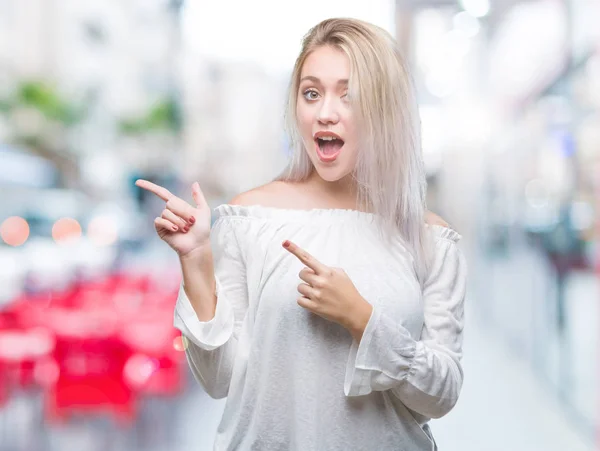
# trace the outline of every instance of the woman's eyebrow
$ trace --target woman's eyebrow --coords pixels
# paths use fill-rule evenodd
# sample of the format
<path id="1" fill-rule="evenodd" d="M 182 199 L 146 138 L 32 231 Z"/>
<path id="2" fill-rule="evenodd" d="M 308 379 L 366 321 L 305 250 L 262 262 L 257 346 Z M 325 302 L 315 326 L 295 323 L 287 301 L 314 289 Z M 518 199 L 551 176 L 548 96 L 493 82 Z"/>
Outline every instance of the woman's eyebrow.
<path id="1" fill-rule="evenodd" d="M 302 78 L 300 81 L 301 82 L 305 81 L 305 80 L 314 82 L 315 83 L 321 84 L 321 82 L 319 78 L 312 76 L 309 75 Z M 341 79 L 337 81 L 338 86 L 339 85 L 348 85 L 349 80 L 347 79 Z"/>

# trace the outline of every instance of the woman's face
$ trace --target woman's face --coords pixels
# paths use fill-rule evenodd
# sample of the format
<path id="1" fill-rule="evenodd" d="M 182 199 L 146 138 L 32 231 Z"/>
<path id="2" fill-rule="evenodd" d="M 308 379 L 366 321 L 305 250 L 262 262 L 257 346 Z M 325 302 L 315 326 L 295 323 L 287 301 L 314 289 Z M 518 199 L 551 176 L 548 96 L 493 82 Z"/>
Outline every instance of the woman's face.
<path id="1" fill-rule="evenodd" d="M 346 54 L 330 46 L 322 46 L 313 51 L 306 59 L 301 70 L 297 105 L 296 110 L 298 125 L 307 153 L 319 175 L 326 181 L 335 182 L 352 173 L 356 164 L 358 148 L 358 134 L 352 107 L 347 96 L 350 73 L 350 63 Z"/>

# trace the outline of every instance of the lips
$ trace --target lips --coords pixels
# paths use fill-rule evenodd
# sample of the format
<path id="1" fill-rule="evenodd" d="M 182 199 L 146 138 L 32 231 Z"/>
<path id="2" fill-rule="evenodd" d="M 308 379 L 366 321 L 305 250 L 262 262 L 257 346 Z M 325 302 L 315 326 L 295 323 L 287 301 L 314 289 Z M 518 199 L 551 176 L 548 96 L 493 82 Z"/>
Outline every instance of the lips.
<path id="1" fill-rule="evenodd" d="M 343 139 L 337 134 L 331 131 L 319 131 L 313 134 L 314 139 L 321 138 L 334 138 L 339 140 L 343 142 Z"/>
<path id="2" fill-rule="evenodd" d="M 343 139 L 338 135 L 332 132 L 326 131 L 323 131 L 315 133 L 314 138 L 316 145 L 316 153 L 323 162 L 332 162 L 338 157 L 341 152 L 344 145 Z"/>

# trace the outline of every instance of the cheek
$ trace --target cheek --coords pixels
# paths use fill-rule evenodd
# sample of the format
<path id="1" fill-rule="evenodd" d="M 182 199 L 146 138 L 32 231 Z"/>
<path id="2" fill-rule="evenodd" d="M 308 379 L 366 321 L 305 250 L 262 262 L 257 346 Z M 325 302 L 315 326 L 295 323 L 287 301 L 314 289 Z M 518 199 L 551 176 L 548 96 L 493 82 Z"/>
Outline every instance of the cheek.
<path id="1" fill-rule="evenodd" d="M 346 149 L 345 156 L 345 161 L 349 168 L 353 168 L 356 164 L 358 159 L 358 146 L 354 143 L 353 143 Z"/>
<path id="2" fill-rule="evenodd" d="M 353 110 L 352 106 L 347 105 L 342 114 L 340 119 L 343 124 L 346 131 L 351 134 L 355 134 L 357 129 L 356 119 Z"/>
<path id="3" fill-rule="evenodd" d="M 305 105 L 299 104 L 296 109 L 296 113 L 298 124 L 301 130 L 310 129 L 312 128 L 312 113 L 310 109 Z"/>
<path id="4" fill-rule="evenodd" d="M 359 140 L 359 135 L 356 126 L 351 119 L 344 121 L 344 130 L 346 130 L 346 138 L 347 136 L 346 145 L 346 160 L 349 165 L 353 166 L 357 163 L 359 148 L 360 147 Z"/>
<path id="5" fill-rule="evenodd" d="M 358 147 L 359 138 L 359 134 L 358 127 L 353 118 L 351 114 L 344 116 L 341 120 L 344 132 L 345 132 L 346 140 L 352 149 Z"/>

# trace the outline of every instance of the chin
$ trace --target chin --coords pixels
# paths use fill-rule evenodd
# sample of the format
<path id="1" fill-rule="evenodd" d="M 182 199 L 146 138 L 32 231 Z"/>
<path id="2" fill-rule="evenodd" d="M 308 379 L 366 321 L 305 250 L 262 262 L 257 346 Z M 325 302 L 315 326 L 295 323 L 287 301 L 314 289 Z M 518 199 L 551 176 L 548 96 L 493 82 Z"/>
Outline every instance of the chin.
<path id="1" fill-rule="evenodd" d="M 320 178 L 327 182 L 337 182 L 348 176 L 352 173 L 352 163 L 346 158 L 338 158 L 333 164 L 323 163 L 315 153 L 308 155 L 317 173 L 319 174 Z"/>
<path id="2" fill-rule="evenodd" d="M 342 171 L 338 169 L 328 168 L 317 168 L 317 172 L 321 178 L 325 181 L 330 182 L 336 182 L 346 177 L 349 173 L 346 171 Z"/>

